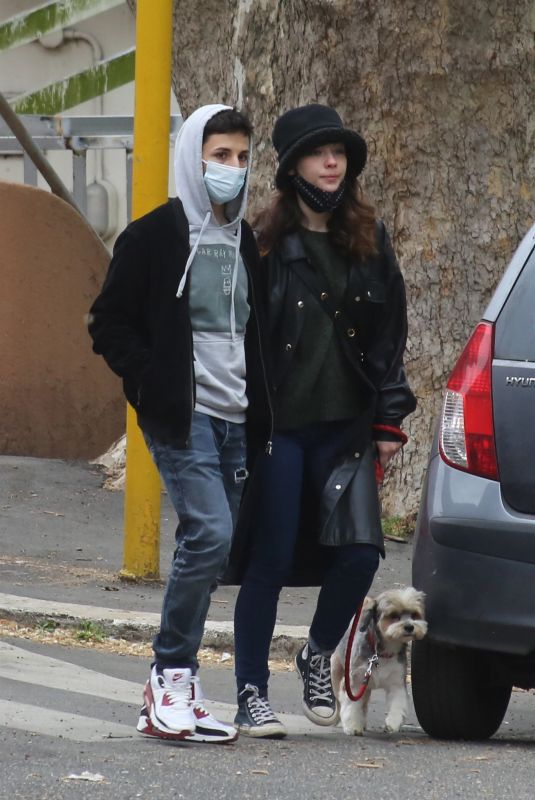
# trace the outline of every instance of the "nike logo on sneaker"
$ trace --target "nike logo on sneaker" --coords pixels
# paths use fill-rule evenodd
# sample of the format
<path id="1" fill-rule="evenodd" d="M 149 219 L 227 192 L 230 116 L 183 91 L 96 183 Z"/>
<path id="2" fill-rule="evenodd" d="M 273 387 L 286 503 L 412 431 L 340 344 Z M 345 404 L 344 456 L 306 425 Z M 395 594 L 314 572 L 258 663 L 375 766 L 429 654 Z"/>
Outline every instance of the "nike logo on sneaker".
<path id="1" fill-rule="evenodd" d="M 170 707 L 174 705 L 174 701 L 170 696 L 168 693 L 165 693 L 162 698 L 161 705 L 166 707 Z"/>

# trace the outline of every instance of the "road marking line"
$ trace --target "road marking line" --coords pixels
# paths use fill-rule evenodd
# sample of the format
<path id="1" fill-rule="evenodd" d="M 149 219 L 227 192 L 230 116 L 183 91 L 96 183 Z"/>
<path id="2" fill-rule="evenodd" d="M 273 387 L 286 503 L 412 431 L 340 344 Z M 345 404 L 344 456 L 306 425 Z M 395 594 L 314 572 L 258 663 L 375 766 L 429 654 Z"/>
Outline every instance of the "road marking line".
<path id="1" fill-rule="evenodd" d="M 142 630 L 156 630 L 160 627 L 161 613 L 131 611 L 86 605 L 38 599 L 0 592 L 0 609 L 11 614 L 35 615 L 40 618 L 48 616 L 60 619 L 65 618 L 80 620 L 88 620 L 103 623 L 109 623 L 118 629 L 125 627 L 132 627 Z M 283 625 L 277 624 L 274 631 L 274 638 L 283 637 L 302 639 L 306 640 L 308 633 L 308 628 L 304 626 Z M 219 634 L 233 635 L 233 623 L 229 621 L 214 621 L 208 620 L 205 627 L 205 635 L 217 636 Z"/>
<path id="2" fill-rule="evenodd" d="M 32 705 L 9 701 L 0 699 L 0 727 L 14 729 L 81 742 L 93 742 L 108 739 L 132 739 L 137 737 L 134 727 L 105 721 L 100 719 L 47 709 Z"/>
<path id="3" fill-rule="evenodd" d="M 145 627 L 150 628 L 159 626 L 161 614 L 153 612 L 137 612 L 78 604 L 38 599 L 4 593 L 0 593 L 0 608 L 8 610 L 12 613 L 20 612 L 27 613 L 34 613 L 40 616 L 46 615 L 96 621 L 108 621 L 118 626 L 122 624 L 133 624 L 141 628 Z"/>
<path id="4" fill-rule="evenodd" d="M 64 661 L 20 648 L 2 641 L 0 645 L 0 677 L 16 681 L 107 699 L 132 704 L 141 705 L 142 695 L 142 686 L 133 682 L 104 675 L 99 672 Z"/>
<path id="5" fill-rule="evenodd" d="M 141 707 L 142 697 L 142 684 L 109 676 L 103 673 L 64 661 L 37 653 L 0 641 L 0 677 L 19 682 L 104 699 L 130 704 Z M 335 729 L 318 727 L 302 716 L 282 713 L 277 715 L 292 734 L 314 734 L 316 737 L 332 733 Z M 207 709 L 224 722 L 232 723 L 236 712 L 236 705 L 217 701 L 206 701 Z"/>

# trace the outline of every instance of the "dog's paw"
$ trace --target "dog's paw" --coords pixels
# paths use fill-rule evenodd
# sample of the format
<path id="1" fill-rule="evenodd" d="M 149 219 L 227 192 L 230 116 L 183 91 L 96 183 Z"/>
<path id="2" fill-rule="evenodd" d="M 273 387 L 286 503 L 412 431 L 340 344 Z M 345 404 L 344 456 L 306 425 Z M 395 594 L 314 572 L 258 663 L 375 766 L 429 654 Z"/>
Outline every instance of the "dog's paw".
<path id="1" fill-rule="evenodd" d="M 386 715 L 385 724 L 385 730 L 389 733 L 397 733 L 400 729 L 403 724 L 403 720 L 405 719 L 405 715 L 401 709 L 391 709 L 389 713 Z"/>
<path id="2" fill-rule="evenodd" d="M 386 717 L 384 731 L 390 734 L 398 733 L 400 730 L 404 719 L 398 716 L 390 715 Z"/>
<path id="3" fill-rule="evenodd" d="M 343 729 L 345 734 L 351 736 L 363 736 L 364 732 L 364 729 L 359 727 L 355 725 L 343 725 Z"/>
<path id="4" fill-rule="evenodd" d="M 394 734 L 399 732 L 401 728 L 401 726 L 394 726 L 386 724 L 385 725 L 385 729 L 384 727 L 385 733 L 392 734 Z"/>

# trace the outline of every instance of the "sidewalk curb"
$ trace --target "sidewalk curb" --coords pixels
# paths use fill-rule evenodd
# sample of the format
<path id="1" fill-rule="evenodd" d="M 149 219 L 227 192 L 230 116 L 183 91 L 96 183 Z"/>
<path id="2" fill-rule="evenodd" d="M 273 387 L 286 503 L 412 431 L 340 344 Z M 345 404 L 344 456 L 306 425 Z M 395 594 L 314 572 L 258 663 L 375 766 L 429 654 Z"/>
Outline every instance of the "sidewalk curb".
<path id="1" fill-rule="evenodd" d="M 75 627 L 83 621 L 89 621 L 99 624 L 106 634 L 131 640 L 150 641 L 159 629 L 160 614 L 151 612 L 142 613 L 109 608 L 42 600 L 10 594 L 0 593 L 0 617 L 28 624 L 35 624 L 41 620 L 52 619 L 64 626 Z M 307 626 L 276 625 L 270 651 L 272 656 L 292 658 L 307 639 L 308 631 Z M 232 622 L 207 621 L 201 646 L 222 650 L 234 650 L 233 626 Z"/>

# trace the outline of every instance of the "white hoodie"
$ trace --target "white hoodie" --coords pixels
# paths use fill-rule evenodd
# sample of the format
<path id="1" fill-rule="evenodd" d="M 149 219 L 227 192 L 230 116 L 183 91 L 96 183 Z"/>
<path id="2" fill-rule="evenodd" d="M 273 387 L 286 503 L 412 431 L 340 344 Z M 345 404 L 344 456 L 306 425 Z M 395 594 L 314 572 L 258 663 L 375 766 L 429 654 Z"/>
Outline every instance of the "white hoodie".
<path id="1" fill-rule="evenodd" d="M 191 249 L 183 277 L 177 289 L 177 296 L 181 298 L 187 278 L 189 281 L 189 303 L 193 334 L 194 365 L 196 385 L 196 401 L 195 410 L 233 422 L 243 422 L 248 402 L 246 397 L 244 340 L 245 328 L 249 315 L 247 274 L 240 255 L 241 221 L 246 205 L 249 171 L 244 186 L 236 199 L 226 204 L 227 224 L 221 226 L 215 218 L 203 178 L 202 161 L 202 140 L 205 125 L 216 113 L 231 108 L 223 105 L 208 105 L 197 109 L 183 124 L 176 139 L 174 163 L 176 190 L 189 223 Z"/>

